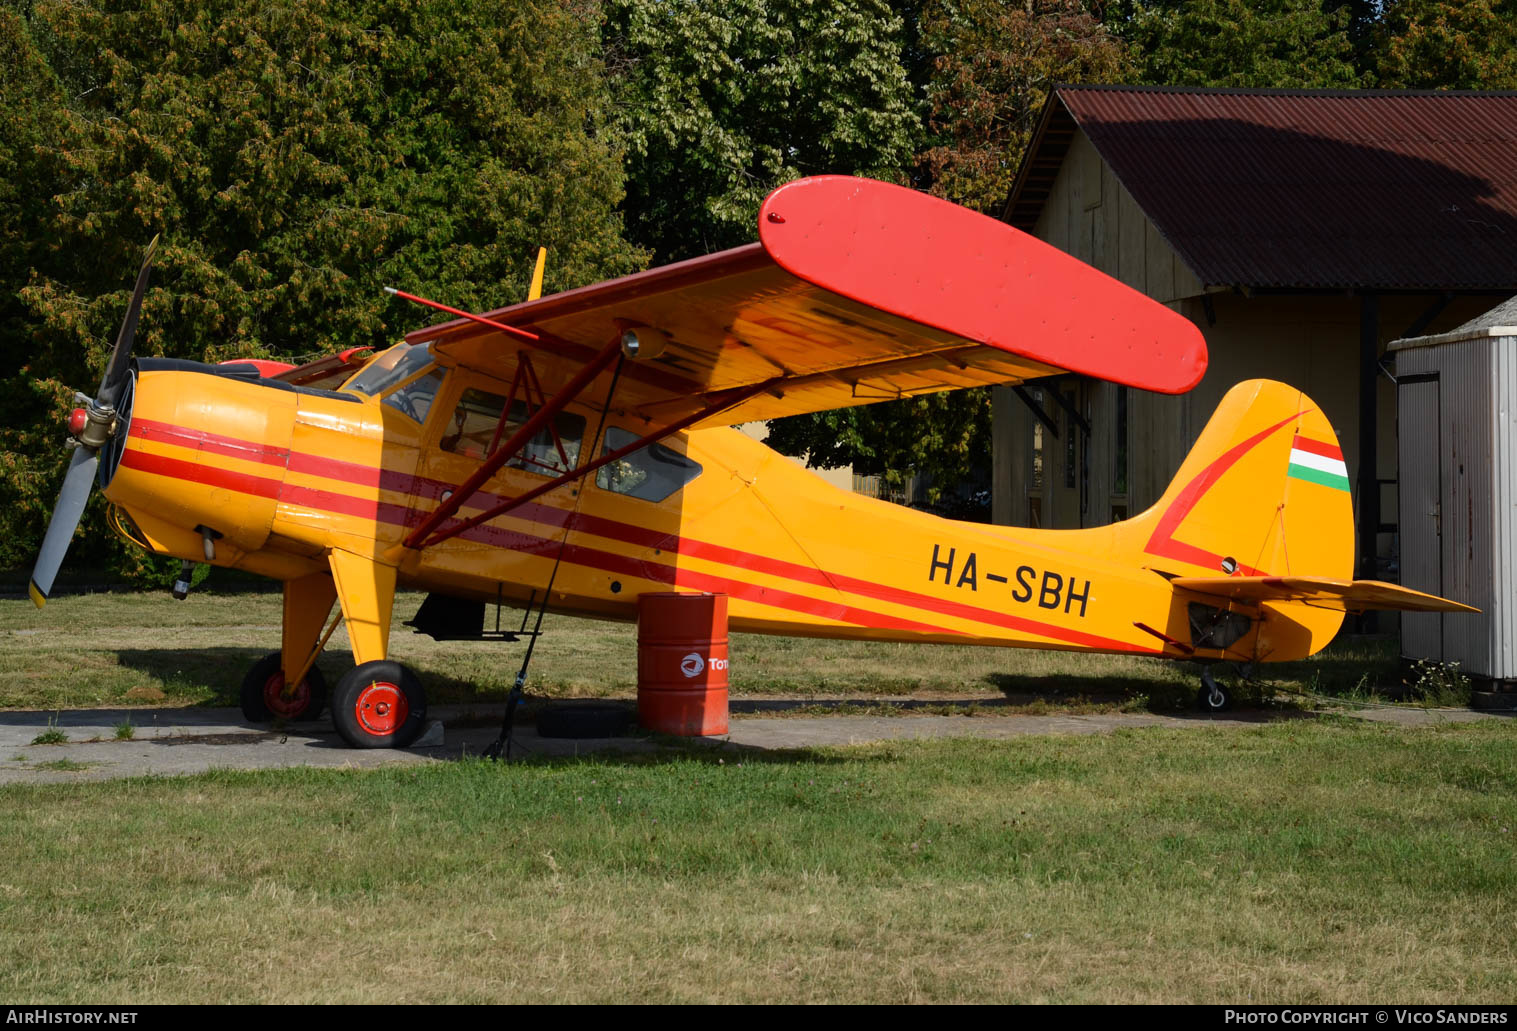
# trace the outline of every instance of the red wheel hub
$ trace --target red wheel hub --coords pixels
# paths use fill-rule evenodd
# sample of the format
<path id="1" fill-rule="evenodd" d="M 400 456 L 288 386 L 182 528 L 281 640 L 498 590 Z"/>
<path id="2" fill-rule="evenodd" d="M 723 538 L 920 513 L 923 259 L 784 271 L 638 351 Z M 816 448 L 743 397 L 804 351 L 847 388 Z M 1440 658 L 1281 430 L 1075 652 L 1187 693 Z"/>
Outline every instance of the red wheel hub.
<path id="1" fill-rule="evenodd" d="M 395 684 L 374 680 L 360 691 L 354 705 L 354 711 L 357 724 L 367 733 L 379 737 L 392 735 L 405 723 L 409 715 L 409 704 L 404 692 Z"/>
<path id="2" fill-rule="evenodd" d="M 273 674 L 266 680 L 263 692 L 264 702 L 268 710 L 273 716 L 281 718 L 295 718 L 305 713 L 309 707 L 311 698 L 309 685 L 304 679 L 289 695 L 285 693 L 285 679 L 282 669 Z"/>

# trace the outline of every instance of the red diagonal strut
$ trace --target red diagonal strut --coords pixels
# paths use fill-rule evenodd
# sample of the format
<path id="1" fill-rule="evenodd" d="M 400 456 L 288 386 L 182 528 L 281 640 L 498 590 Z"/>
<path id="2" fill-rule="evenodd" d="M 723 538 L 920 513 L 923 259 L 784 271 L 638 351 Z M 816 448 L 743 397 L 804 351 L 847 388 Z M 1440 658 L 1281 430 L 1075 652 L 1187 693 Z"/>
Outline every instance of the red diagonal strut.
<path id="1" fill-rule="evenodd" d="M 777 377 L 767 381 L 725 392 L 701 410 L 678 420 L 623 447 L 619 448 L 512 499 L 507 500 L 456 525 L 436 533 L 421 546 L 432 546 L 495 518 L 560 486 L 584 478 L 601 467 L 733 406 L 773 387 L 783 377 Z M 466 493 L 464 486 L 454 496 L 455 500 Z M 470 495 L 478 484 L 466 486 Z M 407 545 L 415 547 L 408 538 Z"/>
<path id="2" fill-rule="evenodd" d="M 510 335 L 529 341 L 539 341 L 539 335 L 478 315 L 474 314 L 391 287 L 384 287 L 385 291 L 392 295 L 464 318 L 502 331 Z"/>
<path id="3" fill-rule="evenodd" d="M 609 343 L 558 392 L 526 420 L 500 448 L 483 461 L 478 469 L 446 500 L 441 503 L 404 541 L 406 547 L 417 548 L 436 527 L 456 512 L 500 467 L 517 454 L 534 435 L 576 397 L 605 369 L 620 351 L 620 336 Z"/>

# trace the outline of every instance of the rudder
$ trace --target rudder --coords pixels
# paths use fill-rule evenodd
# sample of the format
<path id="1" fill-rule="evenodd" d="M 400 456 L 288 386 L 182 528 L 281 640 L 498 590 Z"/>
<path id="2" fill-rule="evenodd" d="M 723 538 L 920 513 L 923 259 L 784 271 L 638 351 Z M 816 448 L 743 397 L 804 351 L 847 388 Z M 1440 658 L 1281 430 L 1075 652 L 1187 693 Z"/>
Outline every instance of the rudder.
<path id="1" fill-rule="evenodd" d="M 1350 483 L 1335 433 L 1321 409 L 1299 389 L 1267 379 L 1241 382 L 1226 393 L 1159 503 L 1132 519 L 1129 542 L 1152 568 L 1179 575 L 1286 575 L 1350 578 L 1354 560 L 1354 528 Z"/>

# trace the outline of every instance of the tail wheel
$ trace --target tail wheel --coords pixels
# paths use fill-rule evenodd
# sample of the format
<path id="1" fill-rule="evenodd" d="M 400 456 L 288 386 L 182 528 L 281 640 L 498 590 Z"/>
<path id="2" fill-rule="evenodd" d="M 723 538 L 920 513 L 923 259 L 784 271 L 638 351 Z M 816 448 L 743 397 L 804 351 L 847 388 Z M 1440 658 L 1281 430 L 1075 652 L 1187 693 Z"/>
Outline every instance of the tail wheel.
<path id="1" fill-rule="evenodd" d="M 361 748 L 405 748 L 418 737 L 426 721 L 426 701 L 424 689 L 414 673 L 398 663 L 386 659 L 362 664 L 346 674 L 338 684 L 332 700 L 332 716 L 335 728 L 350 745 Z"/>
<path id="2" fill-rule="evenodd" d="M 1231 690 L 1217 681 L 1209 668 L 1204 668 L 1201 674 L 1202 685 L 1197 696 L 1197 705 L 1202 712 L 1216 713 L 1225 711 L 1232 707 L 1233 699 Z"/>
<path id="3" fill-rule="evenodd" d="M 250 722 L 265 723 L 276 719 L 290 721 L 316 718 L 322 710 L 327 694 L 325 679 L 320 670 L 313 666 L 294 690 L 287 692 L 281 652 L 273 652 L 256 662 L 245 677 L 241 688 L 240 699 L 243 715 Z"/>

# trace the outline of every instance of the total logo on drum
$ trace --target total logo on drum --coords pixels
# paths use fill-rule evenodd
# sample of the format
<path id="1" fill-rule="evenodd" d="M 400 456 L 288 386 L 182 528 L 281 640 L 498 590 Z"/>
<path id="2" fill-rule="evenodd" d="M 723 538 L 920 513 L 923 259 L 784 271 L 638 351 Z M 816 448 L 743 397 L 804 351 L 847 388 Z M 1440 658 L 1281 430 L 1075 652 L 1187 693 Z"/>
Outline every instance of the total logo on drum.
<path id="1" fill-rule="evenodd" d="M 693 652 L 688 654 L 682 659 L 680 668 L 686 678 L 694 678 L 700 675 L 703 668 L 709 664 L 711 671 L 719 671 L 728 669 L 728 659 L 714 657 L 708 660 L 699 653 Z"/>

